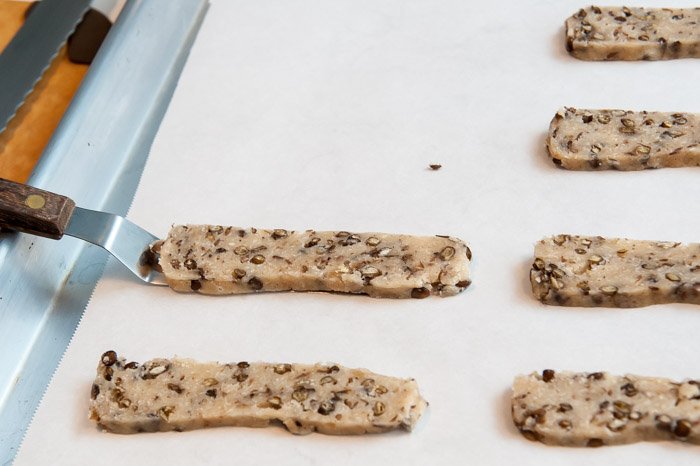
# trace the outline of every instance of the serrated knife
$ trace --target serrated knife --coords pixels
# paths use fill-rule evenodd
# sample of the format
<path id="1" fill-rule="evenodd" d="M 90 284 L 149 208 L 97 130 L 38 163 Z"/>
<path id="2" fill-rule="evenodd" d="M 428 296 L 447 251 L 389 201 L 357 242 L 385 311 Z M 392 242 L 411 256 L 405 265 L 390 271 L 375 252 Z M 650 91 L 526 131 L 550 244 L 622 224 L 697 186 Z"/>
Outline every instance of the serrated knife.
<path id="1" fill-rule="evenodd" d="M 0 178 L 0 228 L 17 231 L 58 240 L 66 235 L 82 239 L 105 249 L 122 263 L 135 275 L 145 282 L 156 285 L 168 285 L 157 264 L 157 254 L 151 247 L 158 238 L 122 217 L 114 214 L 80 208 L 70 198 Z"/>
<path id="2" fill-rule="evenodd" d="M 0 127 L 0 133 L 4 130 L 26 98 L 31 92 L 90 6 L 92 0 L 42 0 L 34 9 L 23 25 L 0 55 Z"/>

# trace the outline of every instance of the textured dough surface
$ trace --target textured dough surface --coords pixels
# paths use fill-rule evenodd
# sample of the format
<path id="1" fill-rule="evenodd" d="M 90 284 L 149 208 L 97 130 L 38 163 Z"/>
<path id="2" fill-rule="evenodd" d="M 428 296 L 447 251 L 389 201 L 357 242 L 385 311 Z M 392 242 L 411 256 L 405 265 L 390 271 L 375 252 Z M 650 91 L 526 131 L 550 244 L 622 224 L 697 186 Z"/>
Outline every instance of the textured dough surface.
<path id="1" fill-rule="evenodd" d="M 416 382 L 412 379 L 403 379 L 375 374 L 364 369 L 352 369 L 332 364 L 304 365 L 236 362 L 231 364 L 201 363 L 187 359 L 153 359 L 141 365 L 121 358 L 113 351 L 107 351 L 100 359 L 91 395 L 90 418 L 107 431 L 124 434 L 155 431 L 182 431 L 206 427 L 227 426 L 265 427 L 273 423 L 280 423 L 294 434 L 306 434 L 315 431 L 327 434 L 353 434 L 376 433 L 402 428 L 410 431 L 428 404 L 420 396 Z"/>
<path id="2" fill-rule="evenodd" d="M 512 389 L 512 418 L 516 426 L 526 438 L 552 445 L 596 447 L 600 446 L 659 440 L 677 440 L 700 444 L 700 382 L 691 380 L 680 383 L 666 379 L 631 375 L 617 376 L 602 372 L 586 373 L 558 372 L 546 370 L 540 374 L 536 373 L 515 378 Z"/>
<path id="3" fill-rule="evenodd" d="M 551 122 L 546 144 L 548 153 L 555 165 L 572 170 L 640 170 L 652 168 L 673 167 L 700 166 L 700 115 L 691 113 L 678 113 L 614 110 L 600 110 L 565 108 L 556 113 Z"/>
<path id="4" fill-rule="evenodd" d="M 545 304 L 569 306 L 637 307 L 663 303 L 685 303 L 700 304 L 700 243 L 683 244 L 675 242 L 647 241 L 624 239 L 567 235 L 559 235 L 542 240 L 536 244 L 534 254 L 535 258 L 530 273 L 533 295 Z"/>
<path id="5" fill-rule="evenodd" d="M 565 21 L 566 48 L 572 56 L 584 60 L 661 60 L 681 58 L 700 58 L 700 8 L 688 8 L 684 9 L 662 8 L 602 7 L 591 6 L 580 10 Z"/>
<path id="6" fill-rule="evenodd" d="M 366 294 L 373 297 L 400 298 L 424 298 L 430 295 L 451 296 L 463 291 L 470 283 L 469 266 L 471 252 L 465 243 L 455 238 L 439 236 L 423 237 L 377 233 L 324 232 L 251 229 L 205 225 L 179 225 L 172 228 L 168 236 L 159 246 L 159 263 L 170 286 L 176 291 L 187 292 L 195 291 L 207 294 L 232 294 L 262 291 L 328 291 Z"/>

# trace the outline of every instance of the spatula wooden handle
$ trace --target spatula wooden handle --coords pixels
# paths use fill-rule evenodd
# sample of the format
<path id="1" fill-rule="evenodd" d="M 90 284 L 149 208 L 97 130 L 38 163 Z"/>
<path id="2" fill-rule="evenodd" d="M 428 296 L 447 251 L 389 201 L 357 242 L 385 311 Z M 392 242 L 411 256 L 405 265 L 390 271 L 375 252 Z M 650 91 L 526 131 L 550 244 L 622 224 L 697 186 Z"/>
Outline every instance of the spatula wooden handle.
<path id="1" fill-rule="evenodd" d="M 54 239 L 61 239 L 75 206 L 75 201 L 63 196 L 0 178 L 0 227 L 10 230 L 14 230 Z"/>

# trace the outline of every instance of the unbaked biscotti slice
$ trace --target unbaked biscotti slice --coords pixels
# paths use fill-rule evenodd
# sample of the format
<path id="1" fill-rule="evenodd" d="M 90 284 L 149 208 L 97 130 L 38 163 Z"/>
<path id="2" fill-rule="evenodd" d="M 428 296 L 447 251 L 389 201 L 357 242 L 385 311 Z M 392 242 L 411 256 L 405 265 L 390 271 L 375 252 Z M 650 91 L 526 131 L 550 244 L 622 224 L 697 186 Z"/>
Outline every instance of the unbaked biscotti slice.
<path id="1" fill-rule="evenodd" d="M 90 418 L 107 431 L 124 434 L 157 431 L 182 431 L 206 427 L 227 426 L 263 427 L 279 422 L 294 434 L 307 434 L 315 431 L 336 435 L 376 433 L 402 428 L 411 431 L 427 405 L 420 395 L 415 381 L 376 374 L 363 369 L 352 369 L 332 364 L 321 365 L 252 363 L 240 362 L 227 364 L 201 363 L 187 359 L 154 359 L 141 365 L 121 358 L 112 350 L 101 356 L 91 394 Z"/>
<path id="2" fill-rule="evenodd" d="M 558 372 L 546 370 L 540 374 L 536 373 L 515 378 L 512 389 L 512 418 L 516 426 L 526 438 L 552 445 L 597 447 L 601 446 L 660 440 L 677 440 L 700 444 L 700 381 L 690 380 L 680 383 L 666 379 L 631 375 L 617 376 L 602 372 L 586 373 Z"/>
<path id="3" fill-rule="evenodd" d="M 652 168 L 700 166 L 700 115 L 691 113 L 678 113 L 614 110 L 599 110 L 564 108 L 556 113 L 550 125 L 546 143 L 547 151 L 554 164 L 562 168 L 573 170 L 639 170 Z"/>
<path id="4" fill-rule="evenodd" d="M 534 254 L 535 259 L 530 272 L 530 278 L 533 294 L 545 304 L 568 306 L 639 307 L 663 303 L 679 303 L 700 304 L 700 243 L 683 244 L 676 242 L 647 241 L 624 239 L 567 235 L 558 235 L 541 240 L 536 244 Z"/>
<path id="5" fill-rule="evenodd" d="M 591 6 L 580 10 L 565 21 L 566 48 L 572 56 L 584 60 L 661 60 L 681 58 L 700 58 L 700 8 L 660 8 L 604 7 Z"/>
<path id="6" fill-rule="evenodd" d="M 233 294 L 263 291 L 329 291 L 351 293 L 363 293 L 373 297 L 398 298 L 424 298 L 430 295 L 451 296 L 463 291 L 470 283 L 469 266 L 471 252 L 465 243 L 458 239 L 444 236 L 423 237 L 377 233 L 321 232 L 310 230 L 299 232 L 280 229 L 270 230 L 202 225 L 179 225 L 172 228 L 167 238 L 155 248 L 160 256 L 159 263 L 169 285 L 176 291 L 212 294 Z"/>

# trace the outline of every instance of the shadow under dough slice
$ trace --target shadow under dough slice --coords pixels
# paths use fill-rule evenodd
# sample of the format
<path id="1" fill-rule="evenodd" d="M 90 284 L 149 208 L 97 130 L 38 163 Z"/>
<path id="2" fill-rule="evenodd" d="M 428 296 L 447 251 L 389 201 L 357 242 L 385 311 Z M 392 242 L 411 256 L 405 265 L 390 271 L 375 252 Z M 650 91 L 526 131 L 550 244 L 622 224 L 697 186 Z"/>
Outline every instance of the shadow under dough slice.
<path id="1" fill-rule="evenodd" d="M 603 7 L 591 6 L 580 10 L 565 21 L 566 49 L 573 56 L 579 59 L 596 61 L 605 60 L 623 60 L 627 61 L 646 60 L 662 60 L 682 58 L 700 58 L 700 8 L 663 8 Z"/>
<path id="2" fill-rule="evenodd" d="M 543 239 L 535 245 L 534 261 L 529 274 L 533 295 L 542 302 L 550 305 L 592 307 L 615 307 L 630 308 L 665 303 L 677 303 L 700 304 L 700 243 L 682 244 L 678 242 L 649 241 L 568 235 L 563 234 Z"/>
<path id="3" fill-rule="evenodd" d="M 700 166 L 700 115 L 691 113 L 650 112 L 640 111 L 579 109 L 567 107 L 556 113 L 551 122 L 546 141 L 547 152 L 554 164 L 559 167 L 571 170 L 602 170 L 609 169 L 626 171 L 668 167 L 681 167 Z"/>

